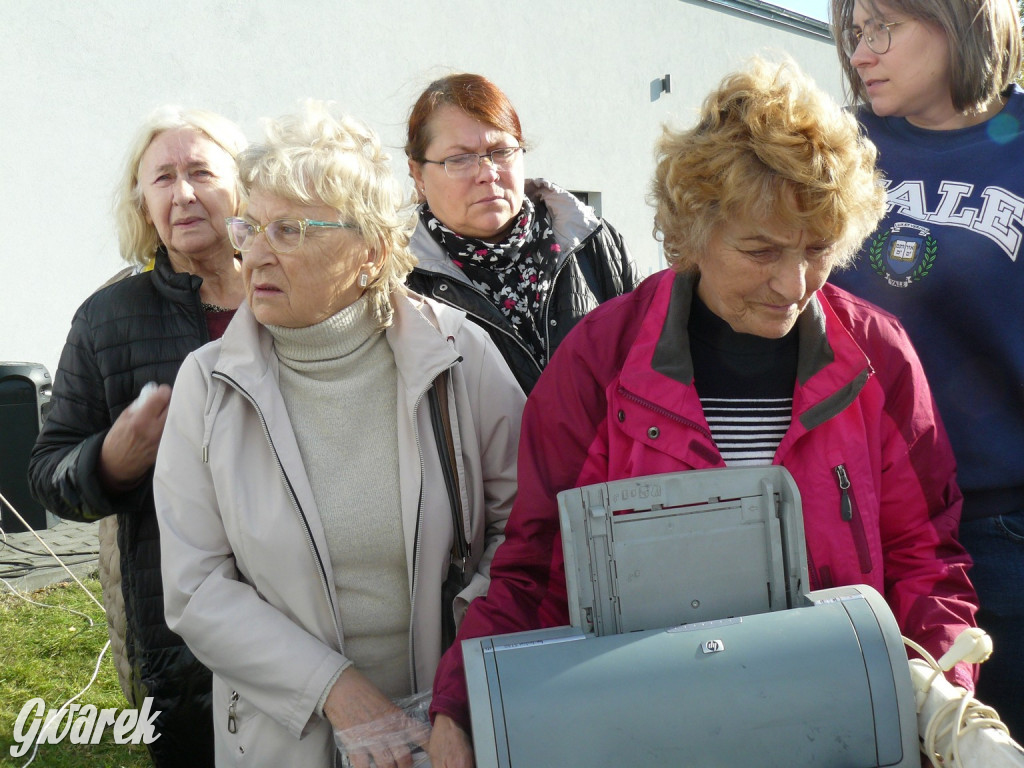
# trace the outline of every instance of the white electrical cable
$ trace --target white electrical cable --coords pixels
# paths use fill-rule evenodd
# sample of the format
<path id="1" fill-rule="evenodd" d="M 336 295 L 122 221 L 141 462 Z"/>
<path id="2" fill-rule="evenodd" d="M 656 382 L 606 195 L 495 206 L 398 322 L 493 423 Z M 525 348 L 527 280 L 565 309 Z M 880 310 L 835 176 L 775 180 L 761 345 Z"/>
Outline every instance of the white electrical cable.
<path id="1" fill-rule="evenodd" d="M 6 580 L 0 577 L 0 582 L 16 597 L 26 602 L 39 607 L 59 609 L 82 617 L 89 622 L 90 627 L 94 626 L 94 620 L 86 614 L 79 611 L 61 606 L 42 603 L 32 600 L 18 590 Z"/>
<path id="2" fill-rule="evenodd" d="M 961 662 L 980 663 L 987 659 L 992 649 L 991 639 L 979 628 L 968 628 L 959 635 L 953 645 L 938 662 L 922 646 L 904 637 L 903 642 L 922 657 L 909 661 L 915 691 L 921 749 L 934 768 L 1024 768 L 1024 750 L 1010 738 L 1008 728 L 1000 719 L 996 710 L 981 703 L 962 688 L 950 684 L 942 674 Z"/>
<path id="3" fill-rule="evenodd" d="M 6 498 L 0 492 L 0 500 L 15 516 L 24 526 L 26 530 L 30 531 L 44 548 L 71 577 L 100 609 L 104 610 L 103 606 L 85 586 L 73 572 L 49 546 L 45 541 L 27 522 Z"/>
<path id="4" fill-rule="evenodd" d="M 100 651 L 92 676 L 88 684 L 77 694 L 63 703 L 60 708 L 51 714 L 40 730 L 40 735 L 46 732 L 52 723 L 59 722 L 64 712 L 72 703 L 86 692 L 97 678 L 102 660 L 107 650 L 110 646 L 110 641 L 108 640 Z M 28 761 L 21 766 L 21 768 L 27 768 L 33 762 L 38 751 L 39 742 L 38 737 Z"/>

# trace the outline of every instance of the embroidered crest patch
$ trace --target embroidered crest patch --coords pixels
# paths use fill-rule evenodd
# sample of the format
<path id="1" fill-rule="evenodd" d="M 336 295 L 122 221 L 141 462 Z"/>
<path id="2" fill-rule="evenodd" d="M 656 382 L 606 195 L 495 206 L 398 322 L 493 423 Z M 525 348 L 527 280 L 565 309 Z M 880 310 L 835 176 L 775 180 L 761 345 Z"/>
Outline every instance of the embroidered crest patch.
<path id="1" fill-rule="evenodd" d="M 878 233 L 872 240 L 869 251 L 869 261 L 872 269 L 893 287 L 905 288 L 921 280 L 927 276 L 935 262 L 938 248 L 937 242 L 930 234 L 928 229 L 916 224 L 905 222 L 895 223 L 890 229 Z"/>

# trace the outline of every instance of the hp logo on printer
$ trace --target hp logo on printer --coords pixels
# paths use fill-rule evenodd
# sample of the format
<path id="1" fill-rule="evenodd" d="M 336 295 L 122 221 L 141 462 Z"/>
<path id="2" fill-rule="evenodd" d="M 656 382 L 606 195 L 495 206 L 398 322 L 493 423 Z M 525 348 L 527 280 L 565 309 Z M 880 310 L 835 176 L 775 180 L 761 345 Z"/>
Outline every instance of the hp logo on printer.
<path id="1" fill-rule="evenodd" d="M 722 652 L 726 649 L 723 641 L 719 639 L 711 639 L 703 642 L 701 647 L 703 652 L 706 654 Z"/>

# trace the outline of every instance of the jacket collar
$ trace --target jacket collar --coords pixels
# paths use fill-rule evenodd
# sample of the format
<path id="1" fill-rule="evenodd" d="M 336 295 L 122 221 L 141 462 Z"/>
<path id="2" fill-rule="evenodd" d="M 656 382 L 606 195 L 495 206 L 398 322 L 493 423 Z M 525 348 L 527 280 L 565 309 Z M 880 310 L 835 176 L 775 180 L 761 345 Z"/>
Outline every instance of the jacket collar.
<path id="1" fill-rule="evenodd" d="M 393 321 L 386 331 L 387 340 L 393 349 L 398 373 L 411 389 L 424 392 L 436 376 L 452 366 L 461 359 L 455 349 L 454 340 L 466 317 L 464 312 L 438 304 L 404 288 L 392 292 Z"/>
<path id="2" fill-rule="evenodd" d="M 534 202 L 544 202 L 550 215 L 555 238 L 561 249 L 559 260 L 564 260 L 601 226 L 601 221 L 592 208 L 583 204 L 571 193 L 543 178 L 525 180 L 525 195 Z M 418 222 L 410 244 L 419 261 L 418 267 L 422 270 L 443 275 L 455 281 L 469 284 L 469 280 L 462 271 L 455 266 L 447 255 L 422 224 Z"/>
<path id="3" fill-rule="evenodd" d="M 158 292 L 166 298 L 177 303 L 185 303 L 191 300 L 193 293 L 197 296 L 203 280 L 199 276 L 184 272 L 176 272 L 171 264 L 169 257 L 165 248 L 161 246 L 156 251 L 153 270 L 153 283 Z M 198 298 L 194 299 L 198 306 Z"/>
<path id="4" fill-rule="evenodd" d="M 400 378 L 408 388 L 423 392 L 438 374 L 455 364 L 459 358 L 452 341 L 466 316 L 461 311 L 444 308 L 400 287 L 392 292 L 391 297 L 394 314 L 393 321 L 386 331 L 386 338 L 393 351 Z M 242 303 L 224 334 L 215 369 L 235 380 L 246 389 L 257 387 L 267 376 L 277 377 L 278 363 L 271 334 L 255 319 L 247 303 Z"/>
<path id="5" fill-rule="evenodd" d="M 693 386 L 693 367 L 687 326 L 696 278 L 694 274 L 676 274 L 670 268 L 661 274 L 636 339 L 625 360 L 620 380 L 626 389 L 677 411 L 683 411 L 696 395 Z M 799 346 L 796 389 L 792 411 L 806 429 L 810 429 L 837 414 L 855 400 L 872 372 L 869 360 L 839 319 L 820 290 L 798 319 Z"/>
<path id="6" fill-rule="evenodd" d="M 797 382 L 793 410 L 804 427 L 809 430 L 832 418 L 851 404 L 859 395 L 873 372 L 870 361 L 833 309 L 823 291 L 819 290 L 798 321 L 800 338 L 799 345 Z"/>
<path id="7" fill-rule="evenodd" d="M 535 202 L 544 202 L 551 217 L 555 237 L 564 255 L 574 250 L 597 230 L 602 223 L 592 208 L 583 204 L 573 195 L 564 189 L 543 178 L 525 180 L 525 195 Z"/>

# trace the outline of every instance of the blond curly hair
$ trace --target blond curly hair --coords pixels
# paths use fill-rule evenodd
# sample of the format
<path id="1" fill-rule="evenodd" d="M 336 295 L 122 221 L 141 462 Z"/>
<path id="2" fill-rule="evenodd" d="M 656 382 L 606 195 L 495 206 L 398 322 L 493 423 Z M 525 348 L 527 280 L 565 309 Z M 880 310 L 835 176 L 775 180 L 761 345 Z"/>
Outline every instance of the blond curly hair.
<path id="1" fill-rule="evenodd" d="M 375 132 L 355 118 L 333 114 L 327 102 L 308 100 L 297 114 L 265 121 L 265 140 L 248 148 L 238 158 L 241 180 L 246 193 L 250 195 L 255 189 L 305 205 L 326 205 L 337 210 L 341 220 L 353 225 L 365 244 L 377 257 L 380 269 L 366 288 L 375 317 L 381 326 L 387 325 L 391 317 L 390 293 L 403 285 L 405 278 L 418 261 L 408 245 L 415 222 L 413 210 L 403 198 L 401 187 L 392 174 L 390 159 Z"/>
<path id="2" fill-rule="evenodd" d="M 657 165 L 649 199 L 655 208 L 654 234 L 663 239 L 666 260 L 678 271 L 695 271 L 716 229 L 725 222 L 740 219 L 771 222 L 796 230 L 803 230 L 818 240 L 833 243 L 832 267 L 848 265 L 865 237 L 873 231 L 884 211 L 885 194 L 875 167 L 876 150 L 859 129 L 857 123 L 792 62 L 774 63 L 755 58 L 746 69 L 728 75 L 703 103 L 698 124 L 689 130 L 674 130 L 666 126 L 656 147 Z"/>

